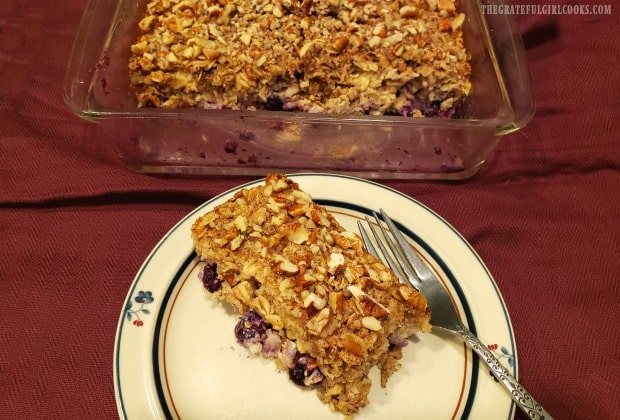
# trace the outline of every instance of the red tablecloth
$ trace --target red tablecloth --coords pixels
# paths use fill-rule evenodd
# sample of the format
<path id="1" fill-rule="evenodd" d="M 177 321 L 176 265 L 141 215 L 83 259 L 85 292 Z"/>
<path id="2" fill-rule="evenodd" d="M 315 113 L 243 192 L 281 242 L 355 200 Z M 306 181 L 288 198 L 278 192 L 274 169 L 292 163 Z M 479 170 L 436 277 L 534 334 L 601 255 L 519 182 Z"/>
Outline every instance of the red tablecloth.
<path id="1" fill-rule="evenodd" d="M 190 210 L 212 196 L 248 180 L 238 178 L 188 179 L 156 177 L 129 172 L 120 164 L 95 125 L 76 118 L 62 103 L 62 83 L 70 49 L 86 1 L 4 0 L 0 3 L 0 311 L 0 418 L 117 418 L 112 373 L 115 331 L 127 290 L 145 257 L 165 232 Z M 438 211 L 471 242 L 494 276 L 511 315 L 517 342 L 520 381 L 557 419 L 620 418 L 620 148 L 619 127 L 620 81 L 618 74 L 620 10 L 615 3 L 610 15 L 524 15 L 516 17 L 525 40 L 537 106 L 537 115 L 526 128 L 505 138 L 477 176 L 464 182 L 384 182 Z"/>

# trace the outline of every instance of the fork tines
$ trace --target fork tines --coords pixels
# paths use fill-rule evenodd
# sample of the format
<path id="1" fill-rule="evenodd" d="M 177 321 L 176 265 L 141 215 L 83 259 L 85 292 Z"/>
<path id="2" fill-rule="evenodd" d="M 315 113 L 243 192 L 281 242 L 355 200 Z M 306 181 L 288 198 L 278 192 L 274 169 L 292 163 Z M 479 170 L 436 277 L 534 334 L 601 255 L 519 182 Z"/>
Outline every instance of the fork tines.
<path id="1" fill-rule="evenodd" d="M 419 289 L 420 281 L 415 269 L 410 261 L 414 261 L 419 258 L 412 250 L 410 245 L 390 217 L 381 209 L 381 217 L 375 212 L 373 212 L 374 221 L 366 215 L 365 219 L 379 249 L 380 253 L 375 246 L 362 223 L 358 220 L 358 227 L 363 241 L 368 251 L 376 257 L 385 261 L 392 270 L 401 280 L 409 282 L 414 288 Z M 383 224 L 387 225 L 387 230 Z"/>

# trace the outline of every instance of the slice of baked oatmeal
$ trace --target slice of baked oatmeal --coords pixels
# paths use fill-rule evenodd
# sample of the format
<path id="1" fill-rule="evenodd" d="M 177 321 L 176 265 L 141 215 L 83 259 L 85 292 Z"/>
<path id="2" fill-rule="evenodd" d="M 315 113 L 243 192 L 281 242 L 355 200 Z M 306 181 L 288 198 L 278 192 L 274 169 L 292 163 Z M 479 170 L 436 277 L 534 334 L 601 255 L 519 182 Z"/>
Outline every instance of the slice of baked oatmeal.
<path id="1" fill-rule="evenodd" d="M 216 298 L 230 303 L 242 316 L 235 329 L 237 339 L 255 353 L 273 357 L 279 369 L 288 372 L 290 379 L 297 384 L 316 388 L 320 399 L 339 412 L 350 415 L 367 405 L 371 382 L 368 373 L 376 365 L 380 370 L 381 386 L 385 387 L 388 379 L 400 366 L 399 360 L 410 336 L 419 331 L 430 332 L 430 316 L 425 297 L 408 285 L 401 284 L 395 275 L 380 261 L 367 252 L 357 234 L 346 231 L 326 209 L 316 204 L 295 182 L 283 175 L 268 175 L 264 185 L 241 190 L 229 200 L 197 219 L 191 230 L 196 253 L 206 262 L 201 277 L 204 287 Z"/>

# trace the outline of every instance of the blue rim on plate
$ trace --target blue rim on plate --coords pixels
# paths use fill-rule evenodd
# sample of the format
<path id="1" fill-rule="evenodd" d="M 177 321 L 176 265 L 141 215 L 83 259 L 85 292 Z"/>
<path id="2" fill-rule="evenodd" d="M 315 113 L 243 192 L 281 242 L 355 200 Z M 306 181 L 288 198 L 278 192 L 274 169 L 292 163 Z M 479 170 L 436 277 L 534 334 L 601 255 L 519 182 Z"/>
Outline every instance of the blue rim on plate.
<path id="1" fill-rule="evenodd" d="M 196 217 L 229 198 L 234 192 L 264 182 L 256 180 L 219 195 L 200 206 L 185 217 L 166 234 L 149 255 L 137 275 L 130 289 L 119 321 L 115 348 L 114 371 L 115 388 L 118 408 L 121 418 L 133 419 L 138 406 L 148 407 L 153 417 L 170 418 L 177 417 L 178 413 L 169 407 L 170 394 L 162 368 L 162 332 L 165 320 L 171 309 L 170 303 L 178 292 L 178 284 L 196 257 L 192 249 L 189 227 Z M 426 214 L 452 243 L 457 245 L 477 269 L 487 277 L 485 282 L 475 287 L 489 293 L 496 307 L 493 317 L 505 320 L 493 328 L 500 329 L 507 342 L 503 344 L 502 350 L 515 377 L 517 373 L 516 347 L 508 313 L 498 288 L 480 258 L 460 234 L 442 218 L 422 204 L 399 192 L 371 181 L 340 175 L 318 174 L 289 175 L 320 204 L 329 208 L 362 215 L 370 214 L 376 207 L 370 208 L 367 204 L 348 199 L 350 192 L 333 192 L 334 185 L 365 189 L 397 199 L 398 209 L 407 204 Z M 398 221 L 399 227 L 434 263 L 452 289 L 465 321 L 473 332 L 477 333 L 478 325 L 488 321 L 487 316 L 477 320 L 470 301 L 474 300 L 462 286 L 462 270 L 454 264 L 436 244 L 430 245 L 428 232 L 419 233 L 401 218 L 394 215 L 399 213 L 391 208 L 389 202 L 382 201 L 380 205 Z M 464 348 L 465 356 L 472 361 L 466 374 L 468 383 L 463 385 L 466 393 L 458 409 L 458 416 L 462 418 L 475 417 L 482 400 L 481 389 L 485 389 L 485 395 L 496 390 L 487 383 L 495 381 L 488 375 L 482 374 L 486 368 L 479 365 L 477 356 Z M 152 266 L 163 259 L 170 241 L 184 242 L 182 247 L 175 246 L 174 268 L 170 268 L 165 276 L 154 280 L 145 272 L 157 269 Z M 501 405 L 510 420 L 514 415 L 514 405 L 505 394 L 505 402 Z M 139 357 L 150 358 L 150 367 L 143 364 L 141 368 L 129 367 L 133 359 L 137 361 Z M 140 329 L 138 339 L 135 327 L 128 333 L 125 328 L 133 327 L 142 322 L 144 317 L 149 317 L 147 328 Z M 152 285 L 160 288 L 158 293 L 143 290 Z M 128 378 L 127 374 L 128 369 L 135 370 Z M 130 353 L 126 348 L 131 348 L 134 353 Z"/>

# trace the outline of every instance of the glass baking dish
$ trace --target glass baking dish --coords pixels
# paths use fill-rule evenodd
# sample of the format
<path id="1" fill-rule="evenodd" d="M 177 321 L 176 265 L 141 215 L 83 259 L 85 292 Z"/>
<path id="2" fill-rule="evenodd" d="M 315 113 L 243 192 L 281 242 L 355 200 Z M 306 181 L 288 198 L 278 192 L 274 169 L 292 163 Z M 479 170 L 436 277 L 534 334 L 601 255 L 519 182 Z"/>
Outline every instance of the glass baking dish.
<path id="1" fill-rule="evenodd" d="M 463 28 L 466 47 L 471 54 L 472 90 L 453 119 L 421 118 L 390 116 L 313 114 L 281 111 L 237 111 L 229 110 L 138 108 L 136 98 L 130 87 L 128 65 L 130 46 L 138 37 L 138 22 L 143 16 L 146 0 L 90 0 L 85 9 L 75 40 L 65 79 L 64 100 L 77 115 L 100 125 L 124 164 L 131 170 L 149 173 L 174 173 L 208 175 L 263 175 L 269 172 L 325 172 L 340 173 L 372 179 L 425 179 L 456 180 L 468 178 L 475 174 L 504 135 L 524 127 L 534 115 L 534 104 L 522 41 L 511 16 L 502 14 L 484 15 L 479 0 L 461 0 L 456 5 L 466 16 Z"/>

